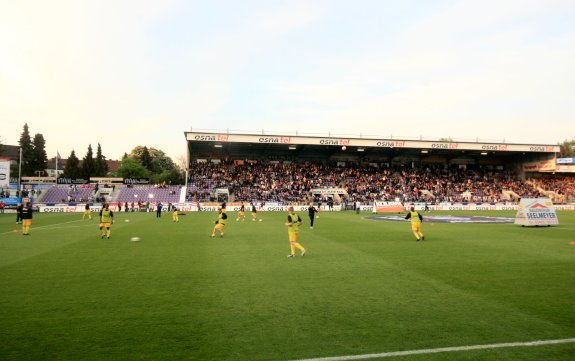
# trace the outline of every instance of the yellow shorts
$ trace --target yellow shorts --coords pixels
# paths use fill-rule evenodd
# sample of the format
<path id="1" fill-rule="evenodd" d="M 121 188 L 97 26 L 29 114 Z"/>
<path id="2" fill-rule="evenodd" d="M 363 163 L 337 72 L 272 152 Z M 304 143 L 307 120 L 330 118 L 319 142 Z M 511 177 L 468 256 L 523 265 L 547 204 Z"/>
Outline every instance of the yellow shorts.
<path id="1" fill-rule="evenodd" d="M 110 228 L 111 223 L 107 222 L 103 222 L 99 224 L 100 228 Z"/>
<path id="2" fill-rule="evenodd" d="M 22 220 L 22 225 L 25 226 L 30 226 L 32 222 L 32 220 L 30 219 L 26 219 Z"/>
<path id="3" fill-rule="evenodd" d="M 289 241 L 292 242 L 296 242 L 298 237 L 298 233 L 296 232 L 288 232 L 289 237 Z"/>
<path id="4" fill-rule="evenodd" d="M 412 224 L 412 231 L 415 232 L 420 232 L 421 226 L 421 224 Z"/>
<path id="5" fill-rule="evenodd" d="M 220 223 L 216 224 L 218 225 L 215 225 L 214 229 L 216 230 L 220 230 L 224 228 L 225 225 Z"/>
<path id="6" fill-rule="evenodd" d="M 89 215 L 93 212 L 90 210 L 85 210 L 83 214 L 85 215 Z"/>

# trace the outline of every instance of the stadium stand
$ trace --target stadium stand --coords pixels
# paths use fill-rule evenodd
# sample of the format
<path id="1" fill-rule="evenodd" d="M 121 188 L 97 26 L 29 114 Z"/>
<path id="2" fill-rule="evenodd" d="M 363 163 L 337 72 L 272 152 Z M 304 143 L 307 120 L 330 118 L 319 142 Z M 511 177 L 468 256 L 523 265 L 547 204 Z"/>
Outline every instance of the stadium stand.
<path id="1" fill-rule="evenodd" d="M 112 199 L 112 201 L 124 202 L 151 201 L 155 201 L 177 203 L 179 200 L 181 186 L 165 186 L 161 187 L 149 186 L 123 186 L 118 195 L 117 199 Z"/>
<path id="2" fill-rule="evenodd" d="M 55 203 L 78 202 L 85 202 L 91 200 L 93 197 L 93 188 L 89 185 L 69 185 L 58 185 L 54 186 L 47 190 L 46 194 L 41 199 L 43 203 Z"/>
<path id="3" fill-rule="evenodd" d="M 542 193 L 551 198 L 556 203 L 570 203 L 575 202 L 575 177 L 557 177 L 553 178 L 535 178 L 530 180 L 531 184 Z"/>
<path id="4" fill-rule="evenodd" d="M 99 203 L 104 201 L 113 202 L 129 202 L 148 201 L 168 203 L 168 202 L 175 203 L 179 202 L 180 193 L 182 186 L 144 186 L 140 185 L 130 186 L 117 186 L 115 188 L 100 187 L 100 190 L 92 185 L 78 186 L 69 186 L 57 185 L 51 187 L 47 190 L 39 201 L 42 203 L 63 203 L 94 202 Z"/>
<path id="5" fill-rule="evenodd" d="M 473 202 L 490 203 L 510 201 L 515 202 L 522 197 L 539 197 L 548 194 L 544 190 L 549 185 L 557 195 L 573 194 L 575 181 L 557 180 L 549 182 L 541 178 L 538 183 L 520 180 L 514 172 L 480 165 L 462 167 L 457 165 L 424 165 L 418 166 L 396 165 L 392 167 L 385 165 L 347 163 L 343 166 L 333 162 L 263 162 L 236 164 L 227 161 L 217 164 L 205 162 L 201 163 L 191 162 L 186 201 L 215 201 L 214 190 L 224 188 L 230 192 L 230 200 L 246 201 L 255 200 L 267 202 L 302 203 L 309 202 L 309 190 L 313 188 L 342 187 L 348 191 L 348 202 L 360 201 L 366 205 L 375 199 L 389 201 L 438 203 L 443 202 Z M 558 196 L 556 200 L 566 201 L 567 198 Z"/>

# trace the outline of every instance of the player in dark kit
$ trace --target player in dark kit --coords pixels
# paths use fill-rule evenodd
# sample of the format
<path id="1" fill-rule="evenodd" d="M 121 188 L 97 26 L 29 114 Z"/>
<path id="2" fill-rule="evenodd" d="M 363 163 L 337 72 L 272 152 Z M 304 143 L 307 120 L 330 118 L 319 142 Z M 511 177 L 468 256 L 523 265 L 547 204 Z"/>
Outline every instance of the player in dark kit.
<path id="1" fill-rule="evenodd" d="M 308 213 L 310 220 L 310 229 L 313 229 L 315 215 L 318 211 L 313 205 L 313 203 L 310 203 L 308 209 Z"/>
<path id="2" fill-rule="evenodd" d="M 16 209 L 17 218 L 16 219 L 16 224 L 21 224 L 22 218 L 23 207 L 24 207 L 22 203 L 19 203 Z"/>

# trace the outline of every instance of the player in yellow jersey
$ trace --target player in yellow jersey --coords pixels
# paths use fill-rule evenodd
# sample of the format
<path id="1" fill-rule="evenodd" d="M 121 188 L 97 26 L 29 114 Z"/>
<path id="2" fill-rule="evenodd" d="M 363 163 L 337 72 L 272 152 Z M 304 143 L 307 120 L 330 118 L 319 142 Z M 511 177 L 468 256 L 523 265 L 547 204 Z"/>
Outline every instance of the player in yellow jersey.
<path id="1" fill-rule="evenodd" d="M 254 223 L 257 219 L 257 208 L 255 203 L 251 203 L 251 208 L 252 221 L 254 221 Z"/>
<path id="2" fill-rule="evenodd" d="M 287 221 L 284 225 L 288 227 L 288 233 L 290 245 L 290 253 L 287 257 L 295 257 L 295 250 L 296 248 L 300 250 L 303 257 L 306 253 L 305 248 L 299 243 L 297 241 L 299 229 L 299 226 L 303 224 L 303 222 L 299 216 L 294 212 L 294 207 L 288 207 L 288 214 Z"/>
<path id="3" fill-rule="evenodd" d="M 238 216 L 236 220 L 237 221 L 239 221 L 241 219 L 243 221 L 245 221 L 245 207 L 243 202 L 242 201 L 241 207 L 239 211 Z"/>
<path id="4" fill-rule="evenodd" d="M 22 226 L 22 234 L 25 235 L 30 235 L 29 230 L 30 232 L 30 227 L 32 223 L 33 211 L 32 207 L 28 200 L 24 200 L 23 203 L 23 207 L 21 212 Z"/>
<path id="5" fill-rule="evenodd" d="M 425 239 L 423 234 L 421 231 L 421 224 L 423 220 L 423 217 L 416 210 L 415 212 L 414 206 L 410 207 L 410 211 L 405 217 L 405 219 L 411 219 L 411 223 L 412 231 L 417 241 L 423 240 Z"/>
<path id="6" fill-rule="evenodd" d="M 107 239 L 110 239 L 110 235 L 111 231 L 110 230 L 111 224 L 113 224 L 114 220 L 113 212 L 109 209 L 109 205 L 105 202 L 102 209 L 99 214 L 100 216 L 100 222 L 99 226 L 101 233 L 101 238 L 107 237 Z"/>
<path id="7" fill-rule="evenodd" d="M 82 219 L 86 219 L 84 218 L 88 217 L 90 221 L 92 218 L 92 211 L 91 211 L 89 203 L 86 203 L 85 208 Z"/>
<path id="8" fill-rule="evenodd" d="M 220 208 L 218 208 L 218 219 L 216 222 L 211 235 L 212 239 L 216 235 L 216 231 L 220 233 L 220 237 L 221 239 L 224 235 L 223 229 L 225 226 L 227 218 L 227 214 L 224 209 Z"/>
<path id="9" fill-rule="evenodd" d="M 173 210 L 172 214 L 172 218 L 173 222 L 179 222 L 178 209 L 174 206 L 172 206 Z"/>

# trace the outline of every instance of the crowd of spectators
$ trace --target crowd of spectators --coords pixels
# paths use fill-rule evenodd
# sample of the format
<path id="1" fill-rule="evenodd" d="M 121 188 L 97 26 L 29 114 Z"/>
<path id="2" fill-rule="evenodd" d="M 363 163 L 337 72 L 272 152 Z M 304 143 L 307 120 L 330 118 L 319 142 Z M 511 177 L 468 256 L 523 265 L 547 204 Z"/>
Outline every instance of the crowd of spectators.
<path id="1" fill-rule="evenodd" d="M 571 203 L 575 202 L 575 177 L 559 177 L 557 178 L 540 178 L 531 180 L 534 187 L 542 189 L 557 203 Z"/>
<path id="2" fill-rule="evenodd" d="M 300 163 L 275 162 L 259 163 L 249 163 L 239 164 L 222 163 L 218 164 L 208 163 L 195 163 L 192 167 L 192 174 L 188 183 L 188 200 L 196 200 L 205 201 L 213 198 L 213 190 L 226 188 L 235 199 L 242 200 L 262 200 L 272 202 L 305 202 L 311 189 L 339 186 L 338 167 L 334 165 L 308 162 Z"/>
<path id="3" fill-rule="evenodd" d="M 258 200 L 268 202 L 299 203 L 303 204 L 309 202 L 311 189 L 318 188 L 339 187 L 347 191 L 346 203 L 359 201 L 366 205 L 374 200 L 435 203 L 446 202 L 463 202 L 492 203 L 510 201 L 517 201 L 522 197 L 532 197 L 543 196 L 532 183 L 520 180 L 515 172 L 490 167 L 449 165 L 429 165 L 415 166 L 407 165 L 357 164 L 353 163 L 313 162 L 264 162 L 240 163 L 222 162 L 217 164 L 208 162 L 191 164 L 191 175 L 188 181 L 187 201 L 215 201 L 215 189 L 227 189 L 231 199 L 241 201 Z M 557 194 L 573 194 L 574 181 L 555 181 L 550 186 L 557 188 Z"/>
<path id="4" fill-rule="evenodd" d="M 13 192 L 10 191 L 10 189 L 4 189 L 0 190 L 0 198 L 9 198 L 13 195 L 16 197 L 38 197 L 42 194 L 42 190 L 41 189 L 37 189 L 31 188 L 33 189 L 23 189 L 21 192 L 17 190 Z"/>

